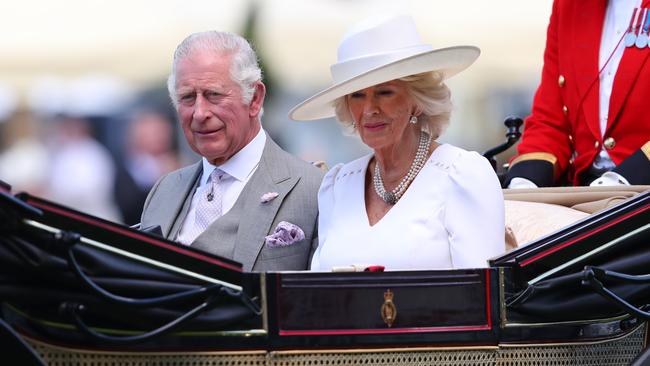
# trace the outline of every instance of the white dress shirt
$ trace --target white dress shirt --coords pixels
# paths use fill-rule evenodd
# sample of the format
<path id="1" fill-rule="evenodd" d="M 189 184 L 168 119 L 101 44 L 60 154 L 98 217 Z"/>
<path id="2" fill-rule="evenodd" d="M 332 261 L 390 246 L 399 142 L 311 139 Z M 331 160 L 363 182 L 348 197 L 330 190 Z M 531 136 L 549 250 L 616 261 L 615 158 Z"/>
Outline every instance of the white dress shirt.
<path id="1" fill-rule="evenodd" d="M 599 103 L 599 123 L 601 136 L 604 136 L 607 125 L 610 100 L 615 76 L 625 49 L 624 42 L 620 40 L 624 37 L 630 23 L 630 18 L 633 13 L 633 8 L 640 8 L 641 4 L 641 0 L 609 0 L 607 6 L 599 52 L 599 70 L 603 69 L 600 74 Z M 602 148 L 593 163 L 593 167 L 598 170 L 609 170 L 614 169 L 615 165 L 604 148 Z M 640 15 L 642 15 L 642 11 L 637 11 L 635 22 L 641 22 Z"/>
<path id="2" fill-rule="evenodd" d="M 193 195 L 189 210 L 182 227 L 176 240 L 187 245 L 191 244 L 191 240 L 188 239 L 188 234 L 194 225 L 195 213 L 198 200 L 198 192 L 203 191 L 199 188 L 207 184 L 208 178 L 215 168 L 221 169 L 225 174 L 223 178 L 220 182 L 223 194 L 222 203 L 222 215 L 226 214 L 234 205 L 237 199 L 243 190 L 246 184 L 257 168 L 261 159 L 266 140 L 266 134 L 261 127 L 259 133 L 243 148 L 219 167 L 209 163 L 205 157 L 202 158 L 202 174 L 199 181 L 199 184 Z"/>

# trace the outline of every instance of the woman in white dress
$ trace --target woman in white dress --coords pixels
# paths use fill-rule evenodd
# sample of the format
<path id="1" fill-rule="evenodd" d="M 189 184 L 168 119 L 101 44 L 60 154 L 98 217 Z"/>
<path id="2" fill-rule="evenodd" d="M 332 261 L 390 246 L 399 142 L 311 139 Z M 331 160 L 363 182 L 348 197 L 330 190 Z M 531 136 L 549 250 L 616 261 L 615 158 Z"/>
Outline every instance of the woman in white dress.
<path id="1" fill-rule="evenodd" d="M 412 18 L 408 16 L 393 16 L 386 18 L 374 18 L 357 25 L 345 35 L 338 49 L 338 62 L 331 67 L 334 85 L 306 100 L 289 112 L 293 120 L 310 120 L 335 116 L 341 123 L 359 135 L 362 141 L 372 149 L 373 153 L 346 164 L 337 164 L 325 177 L 319 190 L 319 244 L 311 263 L 311 269 L 328 271 L 336 267 L 376 265 L 384 266 L 388 270 L 411 269 L 475 268 L 487 266 L 487 259 L 505 252 L 504 235 L 504 203 L 498 179 L 487 160 L 477 153 L 435 141 L 448 123 L 451 110 L 450 91 L 442 81 L 470 66 L 481 52 L 476 47 L 462 46 L 434 50 L 430 45 L 421 43 Z"/>

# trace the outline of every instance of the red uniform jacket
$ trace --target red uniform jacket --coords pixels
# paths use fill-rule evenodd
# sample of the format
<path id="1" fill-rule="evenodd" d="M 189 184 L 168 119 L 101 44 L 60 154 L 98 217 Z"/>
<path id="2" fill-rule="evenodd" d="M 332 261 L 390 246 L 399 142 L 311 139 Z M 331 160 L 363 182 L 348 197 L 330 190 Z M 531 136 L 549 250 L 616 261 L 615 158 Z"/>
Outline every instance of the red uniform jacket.
<path id="1" fill-rule="evenodd" d="M 547 38 L 541 82 L 534 99 L 532 114 L 526 119 L 524 134 L 518 148 L 518 156 L 513 158 L 511 168 L 526 160 L 544 160 L 553 164 L 554 176 L 551 181 L 557 185 L 561 177 L 576 185 L 581 185 L 580 174 L 589 168 L 602 146 L 606 148 L 616 166 L 644 146 L 646 160 L 650 158 L 650 49 L 633 47 L 625 49 L 614 80 L 609 109 L 607 127 L 603 137 L 599 125 L 599 49 L 607 4 L 607 0 L 555 0 L 547 33 Z M 642 7 L 650 7 L 650 0 L 644 0 Z"/>

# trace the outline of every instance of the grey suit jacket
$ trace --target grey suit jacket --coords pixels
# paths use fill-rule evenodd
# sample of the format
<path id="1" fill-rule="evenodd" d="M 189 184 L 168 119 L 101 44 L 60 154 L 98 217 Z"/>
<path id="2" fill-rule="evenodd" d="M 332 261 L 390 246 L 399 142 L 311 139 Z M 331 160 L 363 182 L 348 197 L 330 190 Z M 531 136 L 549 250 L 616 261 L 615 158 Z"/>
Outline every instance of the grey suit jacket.
<path id="1" fill-rule="evenodd" d="M 245 271 L 303 270 L 308 268 L 310 258 L 318 244 L 317 225 L 318 210 L 317 201 L 317 194 L 323 175 L 323 171 L 283 151 L 268 135 L 259 166 L 244 188 L 232 209 L 209 226 L 204 233 L 198 236 L 190 246 L 241 262 Z M 158 181 L 150 192 L 144 206 L 141 222 L 143 228 L 160 225 L 164 236 L 172 241 L 176 238 L 184 221 L 202 169 L 200 161 L 192 165 L 167 174 Z M 273 232 L 280 221 L 287 221 L 300 227 L 305 235 L 305 240 L 283 247 L 270 247 L 265 244 L 265 237 Z M 260 202 L 260 197 L 267 192 L 278 192 L 278 197 L 266 203 Z"/>

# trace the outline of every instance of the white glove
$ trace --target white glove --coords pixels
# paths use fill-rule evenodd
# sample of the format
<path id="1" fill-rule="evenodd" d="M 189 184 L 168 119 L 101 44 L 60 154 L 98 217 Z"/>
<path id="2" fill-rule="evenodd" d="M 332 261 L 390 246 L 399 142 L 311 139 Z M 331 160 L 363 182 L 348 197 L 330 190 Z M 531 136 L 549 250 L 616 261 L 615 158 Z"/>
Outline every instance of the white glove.
<path id="1" fill-rule="evenodd" d="M 609 171 L 605 173 L 591 183 L 590 186 L 618 186 L 631 185 L 624 177 L 617 173 Z"/>
<path id="2" fill-rule="evenodd" d="M 522 189 L 535 188 L 539 188 L 536 184 L 529 180 L 525 178 L 515 177 L 510 182 L 508 186 L 509 189 Z"/>

